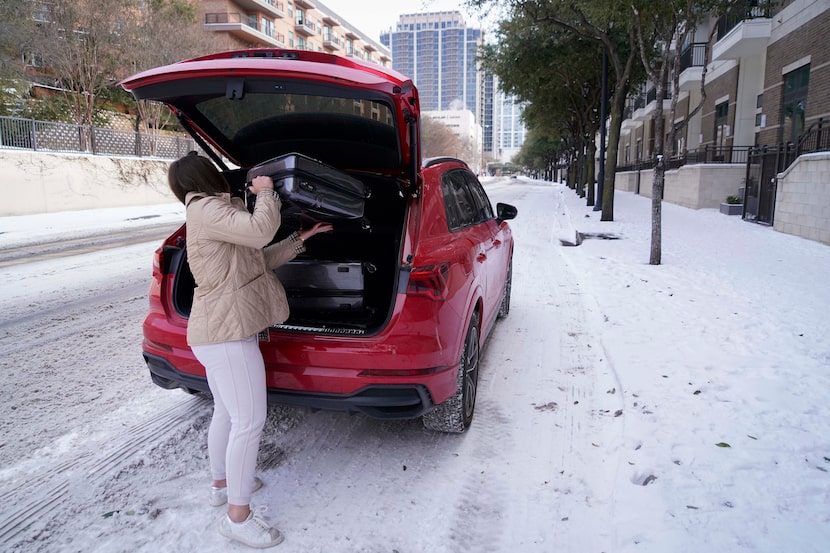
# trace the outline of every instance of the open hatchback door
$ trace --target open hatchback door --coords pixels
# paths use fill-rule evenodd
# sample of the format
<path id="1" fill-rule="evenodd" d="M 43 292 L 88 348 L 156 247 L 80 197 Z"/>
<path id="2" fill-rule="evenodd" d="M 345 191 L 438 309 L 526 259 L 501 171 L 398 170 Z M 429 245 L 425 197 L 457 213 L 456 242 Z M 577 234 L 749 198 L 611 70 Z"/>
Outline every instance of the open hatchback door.
<path id="1" fill-rule="evenodd" d="M 174 111 L 183 126 L 223 170 L 227 168 L 226 160 L 242 169 L 287 153 L 300 153 L 338 169 L 395 175 L 408 180 L 408 188 L 415 189 L 420 157 L 416 124 L 419 116 L 417 91 L 409 79 L 391 69 L 358 60 L 319 52 L 267 49 L 252 49 L 209 55 L 149 70 L 123 80 L 120 85 L 140 100 L 153 100 L 165 103 Z"/>

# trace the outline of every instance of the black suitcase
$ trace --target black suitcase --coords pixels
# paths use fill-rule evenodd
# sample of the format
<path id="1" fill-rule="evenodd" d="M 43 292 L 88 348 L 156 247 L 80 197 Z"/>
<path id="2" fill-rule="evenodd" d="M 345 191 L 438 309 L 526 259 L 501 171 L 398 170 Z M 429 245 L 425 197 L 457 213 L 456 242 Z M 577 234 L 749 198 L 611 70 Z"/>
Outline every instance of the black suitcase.
<path id="1" fill-rule="evenodd" d="M 321 220 L 356 219 L 363 217 L 365 201 L 367 197 L 367 189 L 362 182 L 332 167 L 298 153 L 290 153 L 270 159 L 250 168 L 247 173 L 246 182 L 250 182 L 256 176 L 267 175 L 273 179 L 275 189 L 283 201 L 294 204 L 304 211 Z"/>
<path id="2" fill-rule="evenodd" d="M 366 267 L 360 262 L 343 262 L 308 260 L 294 260 L 274 270 L 285 290 L 292 314 L 306 313 L 311 311 L 322 312 L 361 310 L 364 306 L 364 270 L 371 270 L 373 267 Z"/>

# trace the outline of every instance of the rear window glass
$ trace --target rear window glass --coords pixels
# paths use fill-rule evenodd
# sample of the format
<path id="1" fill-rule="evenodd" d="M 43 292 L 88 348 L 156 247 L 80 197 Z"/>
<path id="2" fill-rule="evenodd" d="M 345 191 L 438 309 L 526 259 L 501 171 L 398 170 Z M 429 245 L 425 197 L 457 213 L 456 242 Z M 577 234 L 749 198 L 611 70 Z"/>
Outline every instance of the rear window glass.
<path id="1" fill-rule="evenodd" d="M 213 89 L 177 98 L 174 103 L 187 114 L 206 135 L 243 166 L 249 166 L 283 154 L 298 152 L 338 168 L 375 171 L 400 169 L 401 159 L 396 114 L 392 106 L 380 98 L 347 96 L 354 93 L 346 88 L 343 96 L 315 91 L 301 92 L 277 81 L 249 81 L 245 83 L 245 91 L 241 98 L 227 92 L 225 82 L 204 82 Z"/>
<path id="2" fill-rule="evenodd" d="M 344 116 L 368 121 L 394 129 L 394 114 L 388 106 L 380 102 L 371 100 L 296 94 L 264 94 L 248 93 L 242 99 L 229 101 L 226 97 L 211 98 L 198 104 L 196 109 L 225 136 L 233 140 L 249 132 L 259 125 L 306 116 L 306 121 L 321 120 L 327 116 L 337 120 Z"/>

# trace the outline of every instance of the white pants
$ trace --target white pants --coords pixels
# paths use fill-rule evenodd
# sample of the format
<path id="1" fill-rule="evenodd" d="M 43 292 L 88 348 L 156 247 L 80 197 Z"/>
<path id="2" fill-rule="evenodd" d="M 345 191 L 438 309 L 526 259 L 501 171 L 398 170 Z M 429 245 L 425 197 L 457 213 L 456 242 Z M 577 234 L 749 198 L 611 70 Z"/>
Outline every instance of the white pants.
<path id="1" fill-rule="evenodd" d="M 258 451 L 267 411 L 267 399 L 264 363 L 256 336 L 244 340 L 195 346 L 191 348 L 198 361 L 205 367 L 209 386 L 214 399 L 214 411 L 208 434 L 208 452 L 213 480 L 227 480 L 228 502 L 234 505 L 249 505 L 255 474 Z"/>

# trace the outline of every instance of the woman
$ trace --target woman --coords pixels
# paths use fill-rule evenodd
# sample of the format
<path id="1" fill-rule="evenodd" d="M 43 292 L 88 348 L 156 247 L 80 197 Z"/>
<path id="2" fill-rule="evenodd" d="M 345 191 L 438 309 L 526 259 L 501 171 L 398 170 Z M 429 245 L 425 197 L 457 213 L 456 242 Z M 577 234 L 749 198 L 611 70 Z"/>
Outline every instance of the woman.
<path id="1" fill-rule="evenodd" d="M 228 184 L 210 160 L 192 153 L 170 164 L 168 173 L 169 187 L 186 207 L 188 261 L 197 285 L 187 329 L 187 341 L 198 361 L 205 366 L 209 386 L 214 399 L 214 411 L 208 435 L 208 450 L 213 481 L 209 502 L 216 507 L 227 503 L 227 515 L 220 520 L 219 531 L 226 537 L 256 548 L 272 547 L 283 540 L 282 534 L 251 511 L 250 497 L 263 483 L 254 476 L 260 439 L 266 416 L 267 402 L 264 364 L 256 336 L 271 325 L 285 322 L 289 313 L 284 289 L 272 271 L 305 250 L 304 241 L 318 233 L 332 230 L 331 225 L 318 223 L 310 229 L 302 230 L 275 244 L 265 247 L 274 237 L 280 224 L 280 202 L 269 176 L 255 177 L 248 189 L 257 195 L 253 213 L 248 212 L 242 200 L 231 197 Z"/>

